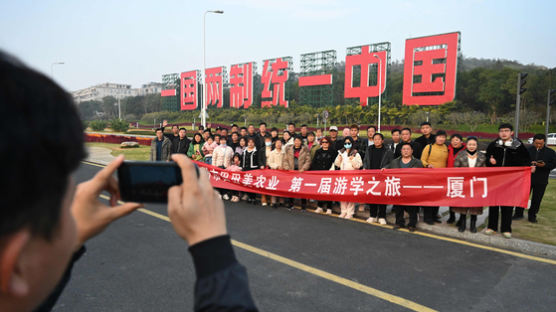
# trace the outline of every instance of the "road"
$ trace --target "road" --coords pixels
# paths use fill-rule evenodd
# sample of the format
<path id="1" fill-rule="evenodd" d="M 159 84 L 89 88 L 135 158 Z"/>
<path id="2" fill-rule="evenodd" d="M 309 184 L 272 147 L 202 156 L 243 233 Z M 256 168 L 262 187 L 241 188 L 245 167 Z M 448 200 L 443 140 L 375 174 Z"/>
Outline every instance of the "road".
<path id="1" fill-rule="evenodd" d="M 228 229 L 235 242 L 235 250 L 240 262 L 247 267 L 251 289 L 260 311 L 423 311 L 552 311 L 556 305 L 556 262 L 535 260 L 410 233 L 305 212 L 226 202 Z M 56 306 L 54 311 L 188 311 L 192 309 L 194 269 L 185 244 L 174 232 L 169 222 L 165 220 L 166 208 L 162 205 L 147 205 L 145 212 L 136 212 L 114 223 L 101 235 L 87 243 L 88 251 L 74 268 L 72 279 Z M 88 179 L 101 168 L 83 164 L 74 176 L 77 181 Z"/>

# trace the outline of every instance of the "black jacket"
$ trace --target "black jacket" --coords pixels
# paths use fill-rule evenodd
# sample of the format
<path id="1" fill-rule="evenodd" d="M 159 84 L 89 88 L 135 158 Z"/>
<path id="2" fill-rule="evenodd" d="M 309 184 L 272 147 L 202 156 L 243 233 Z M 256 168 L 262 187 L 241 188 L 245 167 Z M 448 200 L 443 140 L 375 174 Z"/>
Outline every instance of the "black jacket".
<path id="1" fill-rule="evenodd" d="M 413 157 L 420 159 L 421 157 L 423 146 L 417 142 L 412 140 L 412 141 L 409 142 L 413 148 Z M 394 155 L 394 158 L 397 158 L 401 156 L 401 143 L 403 143 L 404 142 L 400 142 L 396 147 Z"/>
<path id="2" fill-rule="evenodd" d="M 322 147 L 316 151 L 311 164 L 310 170 L 330 170 L 338 154 L 336 150 L 331 148 L 325 151 Z"/>
<path id="3" fill-rule="evenodd" d="M 241 162 L 242 166 L 241 166 L 243 171 L 248 171 L 253 170 L 260 169 L 261 164 L 259 162 L 259 157 L 258 155 L 259 153 L 256 147 L 253 151 L 249 151 L 246 149 L 242 155 L 242 160 Z"/>
<path id="4" fill-rule="evenodd" d="M 419 143 L 422 148 L 423 148 L 427 145 L 436 143 L 435 142 L 435 138 L 437 137 L 433 134 L 430 134 L 429 138 L 428 139 L 423 135 L 414 140 L 416 141 L 415 142 Z"/>
<path id="5" fill-rule="evenodd" d="M 378 149 L 373 145 L 369 146 L 368 145 L 363 162 L 364 169 L 378 169 L 385 168 L 393 159 L 393 153 L 390 149 L 383 145 L 382 149 L 384 150 L 380 161 L 380 167 L 378 168 L 372 168 L 372 160 L 373 156 Z"/>
<path id="6" fill-rule="evenodd" d="M 194 298 L 194 311 L 257 311 L 249 289 L 246 269 L 236 259 L 229 236 L 225 235 L 206 240 L 191 246 L 189 250 L 192 256 L 197 278 L 195 283 Z M 85 251 L 84 246 L 73 257 L 63 277 L 55 289 L 50 295 L 35 311 L 43 312 L 51 310 L 67 284 L 70 278 L 73 265 Z"/>
<path id="7" fill-rule="evenodd" d="M 489 167 L 499 167 L 506 166 L 504 167 L 519 166 L 527 166 L 531 165 L 531 159 L 527 150 L 523 144 L 520 140 L 514 138 L 509 146 L 501 144 L 501 140 L 497 139 L 489 144 L 486 151 L 487 165 Z M 496 161 L 496 165 L 493 165 L 489 162 L 492 155 Z"/>
<path id="8" fill-rule="evenodd" d="M 179 139 L 174 139 L 174 141 L 172 143 L 172 154 L 177 153 L 185 154 L 186 155 L 189 148 L 190 142 L 190 140 L 186 137 L 182 140 L 178 138 Z"/>
<path id="9" fill-rule="evenodd" d="M 551 171 L 556 168 L 556 152 L 553 150 L 545 146 L 539 150 L 536 149 L 534 145 L 527 148 L 531 159 L 533 161 L 543 160 L 546 166 L 542 167 L 536 167 L 536 171 L 532 174 L 531 181 L 531 185 L 543 185 L 548 184 L 548 179 Z"/>

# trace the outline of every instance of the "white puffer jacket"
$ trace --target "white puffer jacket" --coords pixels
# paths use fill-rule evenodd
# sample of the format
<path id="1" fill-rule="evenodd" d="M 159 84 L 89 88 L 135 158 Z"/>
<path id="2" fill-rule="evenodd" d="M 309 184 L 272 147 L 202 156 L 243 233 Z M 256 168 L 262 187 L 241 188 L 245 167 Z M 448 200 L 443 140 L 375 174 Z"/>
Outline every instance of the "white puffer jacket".
<path id="1" fill-rule="evenodd" d="M 212 154 L 212 165 L 214 166 L 227 168 L 230 166 L 232 158 L 234 153 L 231 147 L 219 145 L 214 150 Z"/>

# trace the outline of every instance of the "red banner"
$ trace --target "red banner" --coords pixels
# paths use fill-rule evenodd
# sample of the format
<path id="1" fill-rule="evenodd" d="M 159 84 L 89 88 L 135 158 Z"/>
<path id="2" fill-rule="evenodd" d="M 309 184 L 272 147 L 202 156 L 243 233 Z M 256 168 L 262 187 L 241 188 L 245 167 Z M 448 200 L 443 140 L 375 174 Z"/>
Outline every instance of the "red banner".
<path id="1" fill-rule="evenodd" d="M 283 197 L 302 198 L 329 201 L 341 201 L 363 203 L 426 206 L 476 207 L 487 206 L 506 206 L 527 207 L 529 197 L 531 169 L 527 167 L 483 168 L 445 168 L 431 169 L 425 168 L 373 170 L 335 171 L 306 171 L 302 173 L 295 171 L 274 170 L 232 171 L 222 169 L 202 163 L 197 163 L 201 167 L 207 168 L 210 180 L 214 187 Z"/>

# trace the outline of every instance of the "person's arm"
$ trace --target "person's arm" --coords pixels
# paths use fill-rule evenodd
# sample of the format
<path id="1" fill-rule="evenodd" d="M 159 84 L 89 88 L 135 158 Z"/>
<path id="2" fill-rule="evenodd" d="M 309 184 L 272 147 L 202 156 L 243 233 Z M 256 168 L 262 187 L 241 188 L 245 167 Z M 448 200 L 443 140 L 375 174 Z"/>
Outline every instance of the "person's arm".
<path id="1" fill-rule="evenodd" d="M 176 154 L 171 157 L 181 168 L 183 180 L 189 182 L 170 188 L 168 194 L 168 215 L 177 234 L 191 245 L 189 249 L 193 259 L 196 274 L 194 311 L 257 311 L 249 288 L 246 269 L 238 263 L 231 245 L 230 238 L 227 233 L 223 201 L 218 198 L 206 174 L 197 174 L 194 163 L 182 155 Z"/>
<path id="2" fill-rule="evenodd" d="M 427 145 L 424 149 L 421 155 L 420 159 L 424 167 L 428 167 L 429 163 L 428 162 L 430 155 L 431 151 L 429 150 L 433 147 L 431 145 Z"/>
<path id="3" fill-rule="evenodd" d="M 361 168 L 362 164 L 361 156 L 358 152 L 351 161 L 352 162 L 352 166 L 356 169 L 357 169 Z"/>
<path id="4" fill-rule="evenodd" d="M 156 146 L 153 146 L 153 142 L 151 142 L 151 146 L 149 159 L 150 161 L 154 161 L 156 158 L 155 159 L 154 155 L 156 151 Z M 156 144 L 155 142 L 154 144 Z"/>
<path id="5" fill-rule="evenodd" d="M 546 162 L 545 166 L 549 172 L 556 168 L 556 152 L 553 150 L 549 148 L 547 148 L 548 155 L 544 158 L 546 158 Z"/>

